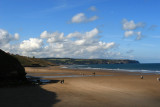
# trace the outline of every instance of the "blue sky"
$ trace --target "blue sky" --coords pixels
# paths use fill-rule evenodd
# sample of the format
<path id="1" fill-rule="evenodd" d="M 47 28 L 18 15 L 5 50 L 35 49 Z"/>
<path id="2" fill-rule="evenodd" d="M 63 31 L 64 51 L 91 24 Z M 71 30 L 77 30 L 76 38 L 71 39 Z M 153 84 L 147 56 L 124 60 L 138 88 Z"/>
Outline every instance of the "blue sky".
<path id="1" fill-rule="evenodd" d="M 159 50 L 160 42 L 160 27 L 159 29 L 160 21 L 159 7 L 160 1 L 158 0 L 80 0 L 82 1 L 76 0 L 0 0 L 0 48 L 6 51 L 23 55 L 27 56 L 46 57 L 63 57 L 86 58 L 98 58 L 121 59 L 133 59 L 138 60 L 143 63 L 152 62 L 156 63 L 160 61 L 160 48 Z"/>

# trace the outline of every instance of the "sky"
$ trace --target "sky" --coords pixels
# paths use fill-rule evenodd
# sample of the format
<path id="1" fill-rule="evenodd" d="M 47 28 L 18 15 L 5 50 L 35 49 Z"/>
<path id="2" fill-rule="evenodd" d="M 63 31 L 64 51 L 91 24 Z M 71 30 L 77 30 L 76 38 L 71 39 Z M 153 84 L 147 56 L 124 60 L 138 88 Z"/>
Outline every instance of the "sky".
<path id="1" fill-rule="evenodd" d="M 0 49 L 10 53 L 33 57 L 34 56 L 38 58 L 43 57 L 56 57 L 79 58 L 89 58 L 112 59 L 131 59 L 140 61 L 142 63 L 160 63 L 160 48 L 159 50 L 160 42 L 160 13 L 159 15 L 160 7 L 160 0 L 79 0 L 12 0 L 0 0 Z"/>

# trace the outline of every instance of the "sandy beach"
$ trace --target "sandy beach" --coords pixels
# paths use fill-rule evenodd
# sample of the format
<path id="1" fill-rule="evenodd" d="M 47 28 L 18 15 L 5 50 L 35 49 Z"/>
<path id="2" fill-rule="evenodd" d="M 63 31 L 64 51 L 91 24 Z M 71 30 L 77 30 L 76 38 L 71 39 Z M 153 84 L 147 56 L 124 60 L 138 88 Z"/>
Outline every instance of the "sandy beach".
<path id="1" fill-rule="evenodd" d="M 45 79 L 52 80 L 56 82 L 43 85 L 31 86 L 25 86 L 10 88 L 6 88 L 0 89 L 0 95 L 1 99 L 0 104 L 3 107 L 12 107 L 10 106 L 19 107 L 76 107 L 160 107 L 160 82 L 157 81 L 157 77 L 160 77 L 160 75 L 150 74 L 146 74 L 123 72 L 118 71 L 96 70 L 89 70 L 69 69 L 61 68 L 61 66 L 55 66 L 51 67 L 43 67 L 37 68 L 25 67 L 26 71 L 29 75 L 36 76 L 48 76 L 48 78 L 42 78 Z M 140 79 L 140 75 L 144 75 L 144 79 Z M 59 80 L 64 80 L 64 84 L 61 84 Z M 95 71 L 95 77 L 94 73 Z"/>

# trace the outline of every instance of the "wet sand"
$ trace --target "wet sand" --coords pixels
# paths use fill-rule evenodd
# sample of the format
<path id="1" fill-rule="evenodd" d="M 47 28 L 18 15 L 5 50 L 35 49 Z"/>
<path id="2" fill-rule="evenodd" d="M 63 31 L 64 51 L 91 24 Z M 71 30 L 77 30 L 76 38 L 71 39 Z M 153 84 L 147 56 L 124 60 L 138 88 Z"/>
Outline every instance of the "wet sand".
<path id="1" fill-rule="evenodd" d="M 160 75 L 151 74 L 149 75 L 144 75 L 144 79 L 140 79 L 141 73 L 132 73 L 116 71 L 98 70 L 88 70 L 68 69 L 60 68 L 58 65 L 57 67 L 31 68 L 27 67 L 26 69 L 27 73 L 33 76 L 62 76 L 63 77 L 51 78 L 42 78 L 45 79 L 54 80 L 58 82 L 44 85 L 40 85 L 33 87 L 19 87 L 11 89 L 7 88 L 8 89 L 1 89 L 1 96 L 8 100 L 1 100 L 0 104 L 3 105 L 7 104 L 8 105 L 3 107 L 7 107 L 15 105 L 17 107 L 21 107 L 24 103 L 24 106 L 37 107 L 35 106 L 42 107 L 160 107 L 160 82 L 157 81 L 157 77 L 160 77 Z M 69 76 L 73 75 L 79 75 L 79 77 L 64 77 L 64 76 Z M 62 84 L 57 80 L 64 80 L 64 84 Z M 96 76 L 97 75 L 111 75 L 109 76 Z M 5 101 L 10 101 L 10 103 L 5 103 Z M 7 96 L 3 93 L 7 93 L 8 92 Z M 94 73 L 95 72 L 95 77 Z"/>
<path id="2" fill-rule="evenodd" d="M 160 107 L 160 82 L 157 81 L 157 77 L 160 77 L 160 75 L 151 74 L 149 75 L 144 75 L 144 78 L 145 79 L 140 79 L 140 75 L 144 74 L 138 73 L 132 73 L 115 71 L 97 70 L 87 70 L 69 69 L 65 69 L 57 67 L 51 67 L 47 68 L 26 68 L 27 73 L 37 73 L 37 76 L 55 76 L 76 75 L 80 75 L 80 77 L 60 77 L 55 79 L 61 80 L 64 79 L 64 85 L 59 82 L 55 84 L 51 84 L 41 85 L 41 88 L 50 92 L 53 92 L 57 94 L 57 98 L 61 101 L 53 105 L 56 107 Z M 94 76 L 93 72 L 97 73 L 94 75 L 112 75 L 110 76 Z M 49 78 L 47 79 L 53 80 L 56 78 Z M 84 77 L 88 75 L 92 75 L 93 76 L 86 77 Z"/>

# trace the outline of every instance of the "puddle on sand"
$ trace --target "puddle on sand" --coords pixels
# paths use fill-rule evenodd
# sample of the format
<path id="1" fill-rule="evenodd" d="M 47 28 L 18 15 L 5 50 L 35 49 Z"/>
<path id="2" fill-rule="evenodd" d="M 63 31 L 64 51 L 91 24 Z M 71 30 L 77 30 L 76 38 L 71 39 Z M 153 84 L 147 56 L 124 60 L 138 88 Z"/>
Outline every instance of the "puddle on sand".
<path id="1" fill-rule="evenodd" d="M 32 75 L 45 74 L 72 74 L 70 73 L 27 73 L 27 75 Z"/>
<path id="2" fill-rule="evenodd" d="M 56 83 L 60 81 L 61 80 L 51 80 L 41 79 L 40 77 L 26 76 L 27 80 L 31 82 L 36 85 L 44 85 L 50 83 Z"/>
<path id="3" fill-rule="evenodd" d="M 78 77 L 88 77 L 103 76 L 114 76 L 112 75 L 68 75 L 54 76 L 37 76 L 35 75 L 42 74 L 70 74 L 68 73 L 28 73 L 26 76 L 27 79 L 32 82 L 36 85 L 44 85 L 50 83 L 56 83 L 60 81 L 61 80 L 48 80 L 44 78 L 62 78 L 69 77 L 67 78 Z"/>
<path id="4" fill-rule="evenodd" d="M 114 76 L 112 75 L 65 75 L 63 76 L 35 76 L 35 78 L 58 78 L 71 77 L 88 77 L 101 76 Z"/>

